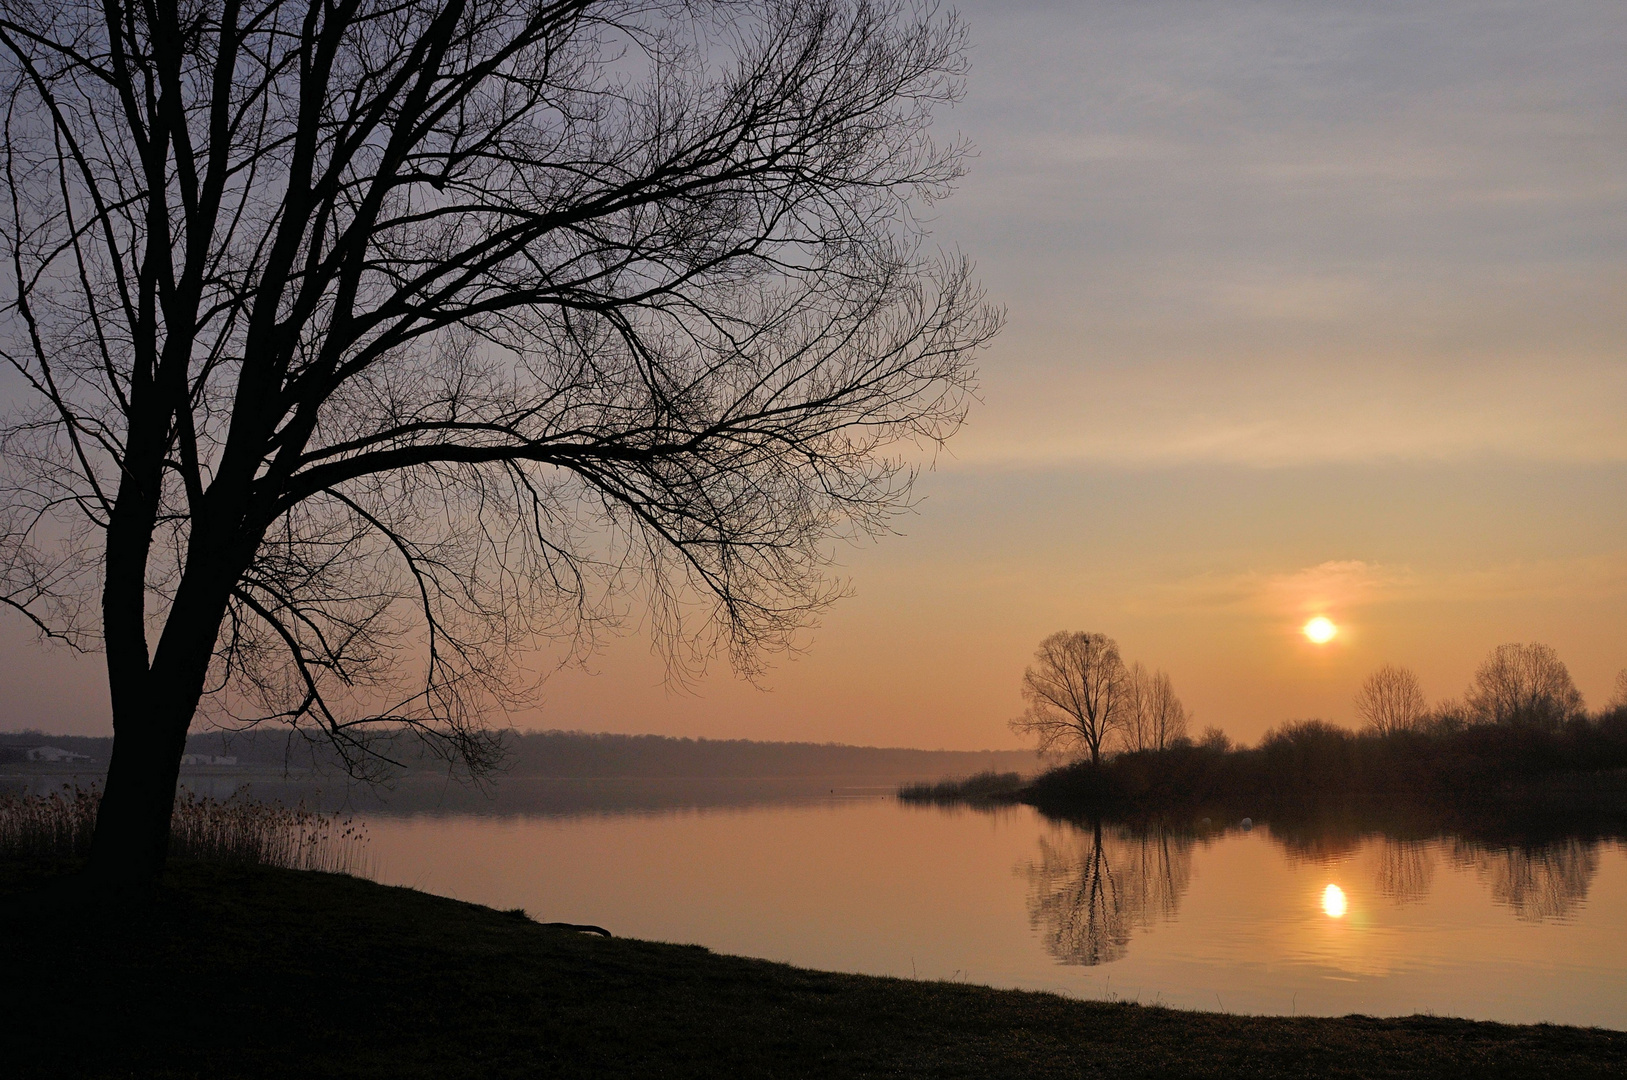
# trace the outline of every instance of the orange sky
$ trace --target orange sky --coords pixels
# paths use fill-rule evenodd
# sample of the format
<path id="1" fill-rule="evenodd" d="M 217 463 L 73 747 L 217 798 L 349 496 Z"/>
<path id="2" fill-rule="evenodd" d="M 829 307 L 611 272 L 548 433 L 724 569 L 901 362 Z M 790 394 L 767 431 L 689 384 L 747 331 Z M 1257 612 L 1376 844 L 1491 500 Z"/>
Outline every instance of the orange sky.
<path id="1" fill-rule="evenodd" d="M 757 690 L 717 669 L 691 693 L 673 692 L 637 631 L 611 644 L 586 671 L 556 674 L 521 726 L 962 748 L 1017 746 L 1004 722 L 1019 710 L 1018 679 L 1035 643 L 1055 629 L 1086 629 L 1116 636 L 1128 658 L 1166 669 L 1197 719 L 1246 740 L 1291 717 L 1353 722 L 1350 700 L 1364 674 L 1385 661 L 1414 666 L 1432 697 L 1461 694 L 1478 660 L 1500 642 L 1540 640 L 1557 647 L 1591 706 L 1602 705 L 1627 657 L 1627 119 L 1627 7 L 1568 1 L 1539 6 L 1148 3 L 967 6 L 975 65 L 965 101 L 939 116 L 942 134 L 964 133 L 980 150 L 960 194 L 936 210 L 935 239 L 973 255 L 992 299 L 1008 307 L 1008 327 L 983 360 L 982 404 L 919 488 L 927 501 L 879 546 L 838 553 L 854 591 Z M 19 618 L 0 615 L 0 727 L 106 732 L 100 664 L 34 649 Z M 1296 631 L 1312 613 L 1331 616 L 1344 632 L 1318 650 Z"/>

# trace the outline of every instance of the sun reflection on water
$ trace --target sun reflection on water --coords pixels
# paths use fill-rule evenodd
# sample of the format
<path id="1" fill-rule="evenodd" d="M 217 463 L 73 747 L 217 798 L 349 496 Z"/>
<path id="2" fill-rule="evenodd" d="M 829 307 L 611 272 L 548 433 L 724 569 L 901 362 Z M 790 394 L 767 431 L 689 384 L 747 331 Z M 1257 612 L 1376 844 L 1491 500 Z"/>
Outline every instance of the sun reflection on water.
<path id="1" fill-rule="evenodd" d="M 1345 894 L 1339 886 L 1329 883 L 1323 892 L 1321 901 L 1324 912 L 1332 918 L 1341 918 L 1347 913 L 1348 905 Z"/>

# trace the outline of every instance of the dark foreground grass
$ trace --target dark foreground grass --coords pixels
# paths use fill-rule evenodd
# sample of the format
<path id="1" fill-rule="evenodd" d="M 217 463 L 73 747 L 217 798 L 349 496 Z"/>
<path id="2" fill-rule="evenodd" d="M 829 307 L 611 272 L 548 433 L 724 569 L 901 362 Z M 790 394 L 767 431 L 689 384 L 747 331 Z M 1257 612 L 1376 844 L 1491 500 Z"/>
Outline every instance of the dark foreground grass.
<path id="1" fill-rule="evenodd" d="M 171 869 L 157 898 L 135 908 L 79 899 L 59 891 L 29 898 L 57 866 L 1 863 L 0 1024 L 6 1030 L 3 1073 L 11 1077 L 968 1077 L 1079 1077 L 1602 1076 L 1627 1070 L 1627 1039 L 1621 1033 L 1549 1026 L 1519 1027 L 1430 1018 L 1394 1020 L 1250 1018 L 1101 1003 L 959 985 L 821 973 L 683 947 L 575 934 L 498 911 L 347 877 L 260 867 L 184 864 Z"/>

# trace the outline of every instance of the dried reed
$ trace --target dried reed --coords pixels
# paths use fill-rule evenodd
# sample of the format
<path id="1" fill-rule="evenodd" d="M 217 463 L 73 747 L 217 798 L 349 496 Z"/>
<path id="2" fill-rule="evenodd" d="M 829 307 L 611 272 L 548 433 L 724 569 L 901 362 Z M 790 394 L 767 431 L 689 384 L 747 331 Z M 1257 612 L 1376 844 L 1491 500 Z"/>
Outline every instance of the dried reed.
<path id="1" fill-rule="evenodd" d="M 302 804 L 293 808 L 259 802 L 202 798 L 183 790 L 176 800 L 171 823 L 170 856 L 177 858 L 365 875 L 367 838 L 365 826 L 355 820 L 307 810 Z M 49 795 L 0 796 L 0 856 L 84 857 L 89 854 L 100 797 L 99 789 L 64 788 Z"/>

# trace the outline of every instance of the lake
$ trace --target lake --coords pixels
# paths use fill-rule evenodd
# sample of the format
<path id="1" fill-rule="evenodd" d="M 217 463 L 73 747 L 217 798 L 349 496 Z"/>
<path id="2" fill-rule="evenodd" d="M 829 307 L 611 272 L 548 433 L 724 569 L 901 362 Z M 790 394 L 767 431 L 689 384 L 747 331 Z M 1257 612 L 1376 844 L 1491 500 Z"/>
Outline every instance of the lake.
<path id="1" fill-rule="evenodd" d="M 711 784 L 643 793 L 637 780 L 608 785 L 535 784 L 528 813 L 366 810 L 373 875 L 380 880 L 506 909 L 521 907 L 540 920 L 599 924 L 618 935 L 682 943 L 820 969 L 1046 990 L 1075 996 L 1244 1013 L 1339 1015 L 1432 1013 L 1481 1019 L 1627 1027 L 1627 848 L 1618 840 L 1561 839 L 1522 847 L 1454 839 L 1398 840 L 1379 835 L 1279 834 L 1222 823 L 1187 835 L 1053 821 L 1022 805 L 990 812 L 901 804 L 886 789 L 801 782 L 791 790 Z"/>

